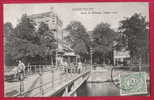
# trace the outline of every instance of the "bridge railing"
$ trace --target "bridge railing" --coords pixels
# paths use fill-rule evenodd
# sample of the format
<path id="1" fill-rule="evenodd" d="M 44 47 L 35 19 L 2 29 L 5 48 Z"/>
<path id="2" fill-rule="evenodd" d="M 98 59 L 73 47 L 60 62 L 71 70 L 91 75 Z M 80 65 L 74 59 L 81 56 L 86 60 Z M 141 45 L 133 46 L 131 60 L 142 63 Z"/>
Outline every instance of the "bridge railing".
<path id="1" fill-rule="evenodd" d="M 55 66 L 54 65 L 28 65 L 27 67 L 26 65 L 25 74 L 28 75 L 34 74 L 39 72 L 43 72 L 52 71 L 50 70 L 55 69 Z"/>
<path id="2" fill-rule="evenodd" d="M 21 91 L 24 91 L 24 81 L 21 81 L 17 78 L 19 78 L 17 74 L 18 74 L 17 71 L 18 70 L 14 70 L 12 69 L 17 68 L 17 66 L 6 66 L 5 69 L 4 73 L 5 81 L 8 81 L 10 85 L 11 83 L 14 84 L 14 82 L 19 82 L 17 83 L 21 82 L 20 83 L 19 85 L 13 85 L 5 86 L 5 95 L 8 96 L 6 95 L 10 96 L 15 95 L 13 96 L 18 95 L 19 95 L 23 92 Z M 56 69 L 54 65 L 28 65 L 27 67 L 26 65 L 25 72 L 25 77 L 29 77 L 30 75 L 37 74 L 41 72 L 41 73 L 53 70 L 57 70 Z M 13 90 L 11 89 L 16 89 L 18 93 L 15 94 L 11 92 Z"/>
<path id="3" fill-rule="evenodd" d="M 76 92 L 79 87 L 88 79 L 90 70 L 88 72 L 88 70 L 84 72 L 82 72 L 82 73 L 71 80 L 61 87 L 65 89 L 65 91 L 62 96 L 77 96 L 77 93 Z M 52 94 L 52 95 L 48 93 L 49 95 L 46 96 L 51 96 L 55 94 Z"/>
<path id="4" fill-rule="evenodd" d="M 25 90 L 25 85 L 27 85 L 23 82 L 25 81 L 20 81 L 20 83 L 18 87 L 17 87 L 19 91 L 17 94 L 13 95 L 13 97 L 19 96 L 22 97 L 26 97 L 26 96 L 30 97 L 34 97 L 45 96 L 46 92 L 50 87 L 51 89 L 51 90 L 57 87 L 55 86 L 58 84 L 60 85 L 67 81 L 68 81 L 72 80 L 72 75 L 74 74 L 77 75 L 82 74 L 88 71 L 89 70 L 89 66 L 87 65 L 83 65 L 83 67 L 81 71 L 80 71 L 76 68 L 78 67 L 72 66 L 66 68 L 63 66 L 58 66 L 57 68 L 53 66 L 49 65 L 31 65 L 26 68 L 25 73 L 26 75 L 30 75 L 36 73 L 39 75 L 38 78 L 38 82 L 39 84 L 28 90 Z M 50 72 L 50 76 L 48 78 L 52 80 L 45 82 L 44 83 L 43 76 L 45 72 Z M 73 79 L 74 80 L 69 83 L 70 84 L 76 84 L 77 81 L 76 80 L 80 78 L 78 77 L 75 78 L 77 79 Z M 57 76 L 56 71 L 59 71 L 60 72 Z M 84 76 L 83 74 L 82 77 Z"/>

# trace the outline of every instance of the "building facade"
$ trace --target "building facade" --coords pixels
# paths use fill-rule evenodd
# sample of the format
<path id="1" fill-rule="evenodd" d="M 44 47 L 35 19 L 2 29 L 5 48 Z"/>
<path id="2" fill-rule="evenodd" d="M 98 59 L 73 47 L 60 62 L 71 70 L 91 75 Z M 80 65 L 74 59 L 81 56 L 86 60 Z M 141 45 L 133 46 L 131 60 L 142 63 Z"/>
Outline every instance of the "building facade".
<path id="1" fill-rule="evenodd" d="M 59 55 L 59 51 L 62 51 L 61 48 L 62 50 L 62 46 L 60 42 L 59 44 L 59 40 L 61 40 L 63 35 L 61 34 L 63 34 L 62 31 L 62 26 L 63 24 L 61 20 L 58 16 L 53 10 L 52 8 L 50 11 L 42 13 L 37 14 L 33 14 L 28 17 L 32 20 L 33 20 L 36 25 L 36 29 L 38 29 L 39 25 L 43 22 L 49 26 L 49 28 L 52 32 L 53 34 L 54 32 L 54 36 L 57 41 L 58 48 L 54 51 L 56 51 L 55 58 L 56 63 L 55 61 L 56 64 L 57 62 L 57 60 L 62 58 L 59 56 L 57 55 Z"/>
<path id="2" fill-rule="evenodd" d="M 121 43 L 123 40 L 122 41 L 114 41 L 113 44 L 114 49 L 113 50 L 113 61 L 114 65 L 128 65 L 130 62 L 130 51 L 126 48 L 128 48 L 128 41 L 126 40 L 124 40 L 125 42 L 125 44 Z M 120 34 L 119 37 L 120 39 L 126 39 L 124 34 L 120 33 L 118 34 Z M 116 49 L 116 46 L 120 46 L 120 48 L 118 49 Z"/>
<path id="3" fill-rule="evenodd" d="M 30 15 L 29 18 L 34 21 L 35 25 L 36 23 L 36 28 L 38 28 L 38 27 L 42 22 L 46 23 L 49 27 L 49 29 L 53 32 L 55 37 L 57 41 L 58 47 L 56 51 L 55 58 L 56 63 L 55 61 L 56 66 L 57 65 L 59 65 L 63 62 L 64 58 L 68 60 L 69 59 L 73 57 L 73 58 L 77 58 L 77 54 L 76 56 L 73 51 L 70 47 L 68 43 L 67 45 L 63 40 L 63 33 L 66 31 L 62 30 L 62 26 L 63 24 L 61 20 L 56 13 L 52 10 L 51 11 L 37 14 Z"/>
<path id="4" fill-rule="evenodd" d="M 113 53 L 114 65 L 122 65 L 120 64 L 124 65 L 128 65 L 130 60 L 130 52 L 127 50 L 123 49 L 121 50 L 113 50 Z"/>
<path id="5" fill-rule="evenodd" d="M 61 36 L 62 32 L 62 26 L 63 24 L 61 20 L 56 13 L 52 10 L 51 11 L 37 14 L 30 15 L 29 18 L 35 22 L 36 23 L 36 27 L 37 29 L 41 22 L 42 22 L 46 23 L 49 27 L 49 28 L 54 34 L 56 38 L 61 38 L 62 34 Z"/>

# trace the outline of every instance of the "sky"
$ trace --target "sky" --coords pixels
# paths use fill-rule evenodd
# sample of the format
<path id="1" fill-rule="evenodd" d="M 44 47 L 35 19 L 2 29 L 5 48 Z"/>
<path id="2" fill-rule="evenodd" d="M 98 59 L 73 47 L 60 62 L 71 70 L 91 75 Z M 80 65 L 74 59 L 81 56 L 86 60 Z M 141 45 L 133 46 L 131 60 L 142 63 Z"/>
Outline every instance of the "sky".
<path id="1" fill-rule="evenodd" d="M 117 29 L 119 25 L 119 21 L 131 16 L 135 13 L 139 13 L 144 16 L 145 16 L 147 21 L 149 21 L 149 4 L 145 2 L 132 2 L 134 3 L 129 2 L 121 3 L 123 2 L 115 3 L 102 3 L 98 2 L 100 3 L 50 3 L 26 4 L 5 4 L 4 7 L 4 23 L 7 22 L 11 22 L 15 28 L 16 25 L 19 21 L 22 15 L 26 13 L 28 15 L 37 14 L 50 11 L 52 7 L 53 9 L 53 10 L 59 17 L 62 20 L 63 24 L 63 28 L 64 28 L 72 21 L 79 21 L 84 25 L 87 30 L 88 31 L 92 31 L 96 25 L 102 22 L 111 24 L 111 28 L 112 28 L 116 30 Z"/>

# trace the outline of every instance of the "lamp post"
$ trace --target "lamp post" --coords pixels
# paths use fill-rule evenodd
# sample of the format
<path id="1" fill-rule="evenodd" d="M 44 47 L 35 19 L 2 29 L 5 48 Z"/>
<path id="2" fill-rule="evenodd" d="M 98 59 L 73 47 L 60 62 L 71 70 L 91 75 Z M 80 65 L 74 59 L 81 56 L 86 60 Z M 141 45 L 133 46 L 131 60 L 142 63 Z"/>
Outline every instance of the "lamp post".
<path id="1" fill-rule="evenodd" d="M 57 50 L 59 49 L 56 49 L 56 53 L 55 56 L 56 54 L 55 58 L 57 59 L 55 59 L 56 65 L 56 69 L 58 67 L 57 62 L 58 55 L 57 54 Z"/>
<path id="2" fill-rule="evenodd" d="M 90 58 L 91 62 L 90 60 L 91 64 L 91 70 L 92 72 L 93 62 L 93 49 L 94 48 L 90 47 Z"/>
<path id="3" fill-rule="evenodd" d="M 58 31 L 57 30 L 55 31 L 56 32 L 56 39 L 57 39 L 56 42 L 57 43 L 57 48 L 56 48 L 56 68 L 58 68 L 58 63 L 57 60 L 58 60 L 58 50 L 59 50 L 59 42 L 58 42 Z M 56 28 L 57 29 L 57 28 Z"/>
<path id="4" fill-rule="evenodd" d="M 139 70 L 141 73 L 142 67 L 142 58 L 140 56 L 139 61 Z"/>
<path id="5" fill-rule="evenodd" d="M 92 72 L 93 62 L 93 50 L 92 45 L 93 41 L 92 34 L 90 36 L 91 45 L 90 50 L 90 60 L 91 66 L 91 70 Z"/>

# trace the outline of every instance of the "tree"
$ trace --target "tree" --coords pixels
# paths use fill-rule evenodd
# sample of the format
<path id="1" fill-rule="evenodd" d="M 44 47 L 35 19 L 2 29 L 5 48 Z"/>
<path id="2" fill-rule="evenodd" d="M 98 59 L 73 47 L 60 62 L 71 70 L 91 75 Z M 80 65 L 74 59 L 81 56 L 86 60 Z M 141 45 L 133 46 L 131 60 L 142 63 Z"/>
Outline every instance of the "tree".
<path id="1" fill-rule="evenodd" d="M 148 55 L 148 31 L 147 27 L 148 23 L 146 21 L 145 17 L 144 17 L 140 14 L 135 13 L 134 15 L 121 21 L 120 20 L 120 25 L 119 30 L 122 31 L 125 36 L 125 42 L 129 43 L 128 44 L 128 49 L 130 52 L 131 57 L 134 62 L 136 60 L 139 61 L 139 58 L 145 58 L 145 55 Z"/>
<path id="2" fill-rule="evenodd" d="M 11 23 L 9 22 L 8 22 L 4 24 L 4 31 L 5 35 L 4 33 L 5 46 L 6 47 L 5 52 L 7 55 L 9 52 L 9 46 L 10 48 L 9 44 L 10 40 L 9 42 L 11 36 L 13 33 L 13 27 Z"/>
<path id="3" fill-rule="evenodd" d="M 5 45 L 6 59 L 10 58 L 14 60 L 13 61 L 20 59 L 23 59 L 25 63 L 30 63 L 28 62 L 35 64 L 45 64 L 45 58 L 49 57 L 50 54 L 51 56 L 53 52 L 57 46 L 56 42 L 55 41 L 57 40 L 55 40 L 53 32 L 49 29 L 48 25 L 42 22 L 39 26 L 37 31 L 35 24 L 36 25 L 25 13 L 21 18 L 20 22 L 18 23 L 14 29 L 13 28 L 11 24 L 12 23 L 6 23 L 4 29 L 5 27 Z"/>
<path id="4" fill-rule="evenodd" d="M 5 35 L 4 35 L 6 38 L 12 34 L 13 34 L 13 27 L 12 23 L 8 22 L 4 24 L 4 31 Z"/>
<path id="5" fill-rule="evenodd" d="M 39 41 L 36 43 L 39 43 L 40 46 L 44 47 L 44 51 L 43 51 L 45 55 L 43 55 L 47 58 L 51 58 L 50 59 L 48 63 L 50 62 L 52 58 L 50 57 L 53 56 L 54 56 L 54 52 L 57 47 L 57 43 L 55 39 L 54 34 L 49 28 L 49 27 L 46 23 L 42 22 L 42 24 L 41 22 L 37 31 L 37 38 L 36 36 L 37 39 L 35 40 Z"/>
<path id="6" fill-rule="evenodd" d="M 13 33 L 13 29 L 14 31 L 12 23 L 8 22 L 4 24 L 4 39 L 5 43 L 4 41 L 5 47 L 5 63 L 9 64 L 9 65 L 13 62 L 14 62 L 11 56 L 11 51 L 10 44 L 11 36 Z"/>
<path id="7" fill-rule="evenodd" d="M 96 60 L 97 58 L 97 62 L 99 63 L 103 61 L 105 64 L 106 59 L 105 58 L 107 57 L 108 53 L 112 51 L 113 42 L 116 36 L 116 32 L 115 34 L 114 30 L 111 29 L 109 24 L 105 23 L 101 23 L 97 25 L 94 29 L 92 34 L 93 40 L 94 56 Z"/>
<path id="8" fill-rule="evenodd" d="M 21 18 L 20 22 L 17 25 L 13 30 L 11 23 L 6 23 L 5 26 L 5 31 L 6 37 L 5 41 L 6 55 L 9 55 L 5 57 L 8 58 L 12 58 L 14 61 L 19 59 L 23 59 L 25 63 L 32 62 L 30 63 L 37 64 L 45 64 L 45 63 L 44 59 L 50 56 L 48 55 L 52 55 L 51 53 L 53 52 L 57 45 L 55 41 L 54 35 L 50 29 L 49 28 L 47 24 L 43 23 L 42 21 L 39 26 L 37 31 L 35 25 L 35 24 L 25 13 Z"/>
<path id="9" fill-rule="evenodd" d="M 26 57 L 28 60 L 28 57 L 34 56 L 39 52 L 37 51 L 41 49 L 37 49 L 39 48 L 39 46 L 32 43 L 36 35 L 35 31 L 35 27 L 32 20 L 31 21 L 25 13 L 21 18 L 20 22 L 17 25 L 14 30 L 14 34 L 10 37 L 12 38 L 10 43 L 11 47 L 11 55 L 13 58 L 14 59 L 24 59 L 25 61 Z"/>
<path id="10" fill-rule="evenodd" d="M 33 40 L 36 35 L 35 30 L 36 30 L 35 27 L 35 23 L 25 14 L 23 14 L 20 21 L 17 25 L 14 30 L 14 32 L 16 36 L 17 37 L 21 39 L 24 39 L 29 41 L 33 41 Z"/>
<path id="11" fill-rule="evenodd" d="M 87 33 L 86 29 L 85 28 L 80 22 L 76 21 L 72 21 L 66 28 L 65 30 L 69 32 L 69 35 L 65 37 L 65 40 L 71 44 L 71 48 L 74 48 L 72 49 L 76 52 L 75 53 L 80 55 L 82 59 L 86 59 L 86 55 L 89 55 L 89 50 L 90 44 L 89 46 L 90 41 L 89 36 Z"/>
<path id="12" fill-rule="evenodd" d="M 45 45 L 45 46 L 50 48 L 51 49 L 56 49 L 56 45 L 57 47 L 56 43 L 55 45 L 56 41 L 54 35 L 54 33 L 50 30 L 48 25 L 43 22 L 39 25 L 39 27 L 37 33 L 37 39 L 40 41 L 37 43 L 41 44 Z"/>

